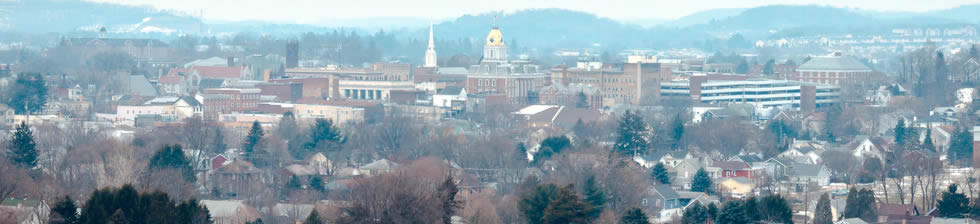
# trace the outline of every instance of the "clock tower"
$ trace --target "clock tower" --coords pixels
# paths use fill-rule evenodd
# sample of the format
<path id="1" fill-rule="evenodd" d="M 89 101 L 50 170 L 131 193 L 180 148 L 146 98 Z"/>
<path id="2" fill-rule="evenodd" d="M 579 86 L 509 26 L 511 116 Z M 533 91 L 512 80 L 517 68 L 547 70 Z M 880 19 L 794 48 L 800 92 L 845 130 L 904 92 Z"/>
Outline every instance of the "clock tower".
<path id="1" fill-rule="evenodd" d="M 491 30 L 486 39 L 486 44 L 485 42 L 483 61 L 491 62 L 506 62 L 507 58 L 507 48 L 505 44 L 501 33 L 498 27 L 494 26 Z"/>

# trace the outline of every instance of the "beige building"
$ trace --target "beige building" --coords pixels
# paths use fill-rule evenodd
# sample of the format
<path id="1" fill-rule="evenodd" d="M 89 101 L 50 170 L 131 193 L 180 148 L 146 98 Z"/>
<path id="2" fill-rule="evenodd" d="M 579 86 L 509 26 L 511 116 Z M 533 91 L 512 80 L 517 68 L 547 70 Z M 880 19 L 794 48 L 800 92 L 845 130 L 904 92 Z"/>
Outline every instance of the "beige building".
<path id="1" fill-rule="evenodd" d="M 330 119 L 337 125 L 352 122 L 359 122 L 364 120 L 365 114 L 364 108 L 351 107 L 347 106 L 326 105 L 316 104 L 293 104 L 293 112 L 299 119 L 312 119 L 319 118 Z"/>
<path id="2" fill-rule="evenodd" d="M 349 99 L 370 100 L 380 100 L 387 101 L 390 97 L 391 91 L 411 91 L 415 90 L 415 84 L 411 81 L 385 81 L 363 80 L 339 80 L 339 88 L 341 96 Z"/>

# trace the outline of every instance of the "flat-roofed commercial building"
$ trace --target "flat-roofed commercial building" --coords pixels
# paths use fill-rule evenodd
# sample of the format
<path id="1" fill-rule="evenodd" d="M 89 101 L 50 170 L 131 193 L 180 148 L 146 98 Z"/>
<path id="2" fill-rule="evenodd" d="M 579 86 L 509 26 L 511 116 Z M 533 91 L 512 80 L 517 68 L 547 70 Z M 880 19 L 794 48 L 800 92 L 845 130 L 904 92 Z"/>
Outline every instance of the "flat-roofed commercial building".
<path id="1" fill-rule="evenodd" d="M 663 97 L 689 97 L 700 102 L 710 104 L 741 103 L 749 103 L 765 107 L 790 106 L 807 111 L 811 111 L 817 107 L 821 107 L 840 102 L 840 88 L 832 85 L 783 80 L 761 79 L 731 80 L 710 80 L 688 79 L 690 80 L 662 82 L 660 92 Z"/>

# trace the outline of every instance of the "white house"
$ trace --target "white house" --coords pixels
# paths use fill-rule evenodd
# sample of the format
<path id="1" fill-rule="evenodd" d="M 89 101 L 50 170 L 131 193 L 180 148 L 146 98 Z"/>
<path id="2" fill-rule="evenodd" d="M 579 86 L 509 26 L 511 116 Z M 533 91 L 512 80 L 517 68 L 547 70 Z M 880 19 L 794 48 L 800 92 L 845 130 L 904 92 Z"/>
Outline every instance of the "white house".
<path id="1" fill-rule="evenodd" d="M 433 102 L 433 106 L 442 107 L 452 107 L 454 102 L 465 102 L 467 98 L 467 94 L 464 88 L 451 86 L 443 89 L 436 94 L 432 96 Z"/>
<path id="2" fill-rule="evenodd" d="M 113 120 L 122 121 L 131 121 L 140 115 L 160 115 L 165 120 L 175 121 L 199 115 L 203 112 L 202 104 L 196 99 L 192 97 L 158 97 L 139 105 L 134 105 L 128 106 L 122 105 L 118 106 Z"/>

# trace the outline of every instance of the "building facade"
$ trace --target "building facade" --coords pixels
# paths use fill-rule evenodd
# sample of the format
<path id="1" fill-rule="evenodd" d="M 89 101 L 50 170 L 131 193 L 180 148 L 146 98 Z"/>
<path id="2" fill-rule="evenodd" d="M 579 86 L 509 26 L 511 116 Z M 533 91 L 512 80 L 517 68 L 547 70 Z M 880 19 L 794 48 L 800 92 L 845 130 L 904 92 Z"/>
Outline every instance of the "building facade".
<path id="1" fill-rule="evenodd" d="M 480 64 L 471 66 L 466 79 L 465 88 L 475 94 L 484 93 L 505 95 L 509 103 L 516 103 L 537 102 L 537 90 L 546 85 L 547 75 L 538 71 L 538 66 L 533 64 L 526 60 L 508 60 L 507 47 L 504 43 L 502 35 L 498 27 L 494 27 L 487 36 L 484 48 L 484 55 Z"/>
<path id="2" fill-rule="evenodd" d="M 840 88 L 833 85 L 810 83 L 794 81 L 763 79 L 731 80 L 705 80 L 692 78 L 688 80 L 663 82 L 660 89 L 661 95 L 665 97 L 690 97 L 695 100 L 709 104 L 742 103 L 748 103 L 765 107 L 788 106 L 811 109 L 840 102 Z"/>

